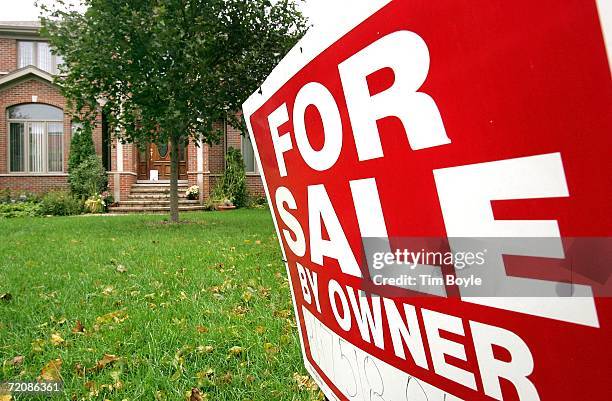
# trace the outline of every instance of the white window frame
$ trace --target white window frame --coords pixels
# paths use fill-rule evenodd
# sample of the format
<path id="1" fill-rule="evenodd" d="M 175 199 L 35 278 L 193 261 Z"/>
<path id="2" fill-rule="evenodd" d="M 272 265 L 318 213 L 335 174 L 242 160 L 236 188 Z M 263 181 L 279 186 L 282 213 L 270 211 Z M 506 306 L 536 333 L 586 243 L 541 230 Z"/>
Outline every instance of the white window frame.
<path id="1" fill-rule="evenodd" d="M 32 43 L 33 54 L 32 55 L 32 63 L 28 65 L 33 66 L 42 70 L 43 69 L 39 66 L 38 53 L 38 44 L 43 43 L 48 44 L 51 55 L 51 71 L 43 70 L 51 74 L 59 74 L 58 62 L 57 61 L 58 59 L 62 60 L 62 57 L 54 54 L 51 51 L 51 46 L 49 42 L 40 40 L 39 41 L 31 40 L 17 40 L 17 64 L 18 68 L 24 68 L 29 66 L 19 66 L 21 58 L 21 43 Z"/>
<path id="2" fill-rule="evenodd" d="M 63 120 L 20 119 L 9 119 L 9 106 L 6 110 L 7 125 L 6 130 L 7 135 L 6 139 L 7 159 L 7 172 L 12 175 L 46 175 L 63 174 L 65 171 L 65 128 Z M 30 172 L 30 143 L 29 126 L 33 123 L 44 123 L 43 148 L 43 171 Z M 11 151 L 10 128 L 11 123 L 24 123 L 24 171 L 11 171 Z M 48 127 L 49 123 L 59 123 L 62 127 L 61 145 L 62 151 L 62 158 L 61 162 L 62 168 L 60 171 L 49 171 L 48 160 L 48 138 L 49 134 Z"/>

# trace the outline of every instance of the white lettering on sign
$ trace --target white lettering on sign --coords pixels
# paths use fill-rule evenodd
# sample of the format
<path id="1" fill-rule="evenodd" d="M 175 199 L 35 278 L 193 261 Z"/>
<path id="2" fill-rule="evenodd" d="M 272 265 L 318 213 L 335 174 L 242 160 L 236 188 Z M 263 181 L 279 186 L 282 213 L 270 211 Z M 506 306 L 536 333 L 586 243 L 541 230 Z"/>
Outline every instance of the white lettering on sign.
<path id="1" fill-rule="evenodd" d="M 498 400 L 503 401 L 502 393 L 499 379 L 504 378 L 514 385 L 521 401 L 540 400 L 539 394 L 533 383 L 526 378 L 533 372 L 534 361 L 527 345 L 519 336 L 507 330 L 486 324 L 470 321 L 470 326 L 474 340 L 475 351 L 478 360 L 485 394 Z M 499 360 L 494 357 L 493 350 L 493 345 L 506 349 L 512 357 L 509 362 Z"/>
<path id="2" fill-rule="evenodd" d="M 294 254 L 298 256 L 304 256 L 306 249 L 306 243 L 304 233 L 297 219 L 285 209 L 285 205 L 287 205 L 289 209 L 295 210 L 297 207 L 295 199 L 292 193 L 286 187 L 279 187 L 276 192 L 275 197 L 275 201 L 280 216 L 284 223 L 291 231 L 284 229 L 282 231 L 284 237 L 289 247 Z"/>
<path id="3" fill-rule="evenodd" d="M 325 187 L 322 185 L 312 185 L 308 187 L 310 245 L 311 261 L 319 265 L 323 265 L 323 257 L 329 257 L 337 260 L 343 272 L 357 277 L 361 277 L 361 272 L 344 232 Z M 325 225 L 330 240 L 323 239 L 321 222 Z"/>
<path id="4" fill-rule="evenodd" d="M 296 97 L 293 110 L 293 122 L 294 130 L 297 146 L 305 162 L 314 170 L 321 171 L 328 169 L 333 166 L 338 159 L 342 148 L 342 125 L 339 111 L 335 100 L 327 88 L 321 84 L 313 82 L 302 87 Z M 314 150 L 309 141 L 306 130 L 305 115 L 307 107 L 312 105 L 318 109 L 323 124 L 324 136 L 324 144 L 321 150 Z"/>
<path id="5" fill-rule="evenodd" d="M 496 200 L 565 197 L 569 195 L 560 153 L 549 154 L 505 160 L 434 170 L 434 175 L 445 225 L 451 248 L 456 252 L 461 252 L 461 238 L 471 237 L 482 238 L 494 238 L 487 247 L 488 252 L 486 263 L 477 268 L 489 282 L 501 283 L 498 289 L 499 297 L 470 297 L 474 287 L 460 287 L 462 298 L 466 301 L 543 317 L 594 326 L 598 326 L 597 315 L 590 287 L 581 285 L 573 285 L 573 297 L 557 297 L 558 282 L 507 276 L 503 259 L 503 254 L 555 258 L 564 258 L 564 253 L 557 220 L 495 220 L 490 202 Z M 530 237 L 556 238 L 554 247 L 535 246 Z M 516 297 L 520 290 L 526 290 L 531 294 L 541 294 L 542 298 Z M 456 273 L 458 277 L 470 273 L 457 268 Z M 513 238 L 501 246 L 499 238 Z M 520 244 L 517 238 L 525 238 Z"/>
<path id="6" fill-rule="evenodd" d="M 357 330 L 362 340 L 373 345 L 382 350 L 392 347 L 395 355 L 422 368 L 430 370 L 427 360 L 427 352 L 433 364 L 431 370 L 440 376 L 474 390 L 478 389 L 474 373 L 458 367 L 447 360 L 447 355 L 469 363 L 464 344 L 442 336 L 441 332 L 452 333 L 470 340 L 464 330 L 464 325 L 469 325 L 471 332 L 471 340 L 474 345 L 476 360 L 486 394 L 501 401 L 500 379 L 504 379 L 513 384 L 521 401 L 540 401 L 537 391 L 529 378 L 533 371 L 533 359 L 530 349 L 520 337 L 506 330 L 444 313 L 416 307 L 405 303 L 398 303 L 392 299 L 376 296 L 360 291 L 331 279 L 328 283 L 328 295 L 332 313 L 340 329 L 346 332 Z M 306 277 L 315 273 L 298 264 L 298 269 L 304 297 L 308 304 L 312 304 L 312 297 L 317 297 L 308 286 Z M 496 359 L 493 350 L 493 346 L 505 350 L 510 357 L 508 361 Z M 418 316 L 420 312 L 423 322 L 424 336 L 421 332 Z M 385 337 L 393 339 L 390 345 L 385 343 Z M 318 365 L 325 371 L 325 363 Z M 406 347 L 411 358 L 406 358 Z M 304 314 L 311 314 L 303 308 Z"/>
<path id="7" fill-rule="evenodd" d="M 412 149 L 416 150 L 450 143 L 437 106 L 430 96 L 417 92 L 427 76 L 430 61 L 427 47 L 419 35 L 406 31 L 400 31 L 383 37 L 339 65 L 359 161 L 372 159 L 384 156 L 376 121 L 387 116 L 397 116 L 403 123 Z M 446 229 L 453 251 L 461 251 L 451 237 L 560 237 L 557 221 L 498 221 L 493 218 L 490 202 L 494 200 L 569 197 L 560 154 L 550 154 L 441 169 L 433 171 Z M 487 259 L 490 263 L 481 270 L 505 280 L 504 297 L 479 297 L 469 292 L 475 288 L 461 287 L 461 297 L 466 301 L 537 316 L 598 327 L 597 314 L 590 287 L 574 285 L 574 297 L 556 297 L 556 282 L 506 276 L 503 261 L 503 254 L 564 258 L 561 242 L 549 252 L 538 252 L 526 241 L 519 251 L 509 246 L 492 248 Z M 300 90 L 295 101 L 293 120 L 298 152 L 311 168 L 321 171 L 331 168 L 337 160 L 342 148 L 342 126 L 336 102 L 330 92 L 321 83 L 308 83 Z M 322 266 L 324 257 L 336 258 L 343 273 L 361 277 L 361 272 L 325 187 L 311 184 L 308 188 L 308 206 L 311 261 Z M 350 181 L 356 215 L 362 236 L 387 237 L 382 207 L 374 179 Z M 280 136 L 279 127 L 288 121 L 287 105 L 283 104 L 268 117 L 272 139 L 281 177 L 288 175 L 283 155 L 293 149 L 290 131 Z M 320 114 L 325 132 L 325 145 L 316 152 L 310 145 L 303 115 L 310 104 L 316 107 Z M 303 256 L 302 227 L 276 200 L 281 219 L 296 236 L 292 239 L 287 230 L 283 230 L 284 238 L 297 256 Z M 384 68 L 391 68 L 395 76 L 395 83 L 386 90 L 370 97 L 366 76 Z M 517 286 L 537 286 L 545 298 L 512 297 Z M 436 277 L 442 276 L 439 266 L 420 265 L 421 272 Z M 428 286 L 423 291 L 438 291 L 431 295 L 446 296 L 444 286 Z M 281 199 L 293 210 L 291 198 L 283 191 Z M 328 231 L 330 240 L 322 238 L 322 223 Z M 465 272 L 456 271 L 458 278 Z"/>
<path id="8" fill-rule="evenodd" d="M 358 155 L 360 161 L 383 157 L 383 153 L 377 121 L 385 117 L 393 116 L 399 118 L 404 126 L 412 150 L 418 150 L 447 144 L 451 142 L 446 133 L 439 110 L 434 100 L 428 95 L 418 91 L 425 81 L 429 70 L 430 60 L 428 48 L 423 39 L 414 32 L 406 31 L 398 31 L 385 36 L 338 65 Z M 391 87 L 371 97 L 367 81 L 368 75 L 389 67 L 393 72 L 395 79 Z"/>

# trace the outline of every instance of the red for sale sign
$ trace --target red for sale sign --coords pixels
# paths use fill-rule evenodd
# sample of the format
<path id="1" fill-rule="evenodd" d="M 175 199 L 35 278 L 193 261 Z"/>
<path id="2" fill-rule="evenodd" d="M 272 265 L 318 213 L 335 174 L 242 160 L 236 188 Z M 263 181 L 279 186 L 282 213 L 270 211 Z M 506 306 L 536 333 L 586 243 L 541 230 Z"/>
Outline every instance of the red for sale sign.
<path id="1" fill-rule="evenodd" d="M 611 187 L 612 86 L 606 40 L 611 47 L 610 2 L 581 0 L 452 1 L 372 1 L 368 7 L 338 18 L 338 24 L 308 32 L 244 105 L 244 113 L 287 267 L 306 367 L 330 400 L 498 400 L 511 401 L 608 400 L 612 395 L 612 307 L 610 285 Z"/>

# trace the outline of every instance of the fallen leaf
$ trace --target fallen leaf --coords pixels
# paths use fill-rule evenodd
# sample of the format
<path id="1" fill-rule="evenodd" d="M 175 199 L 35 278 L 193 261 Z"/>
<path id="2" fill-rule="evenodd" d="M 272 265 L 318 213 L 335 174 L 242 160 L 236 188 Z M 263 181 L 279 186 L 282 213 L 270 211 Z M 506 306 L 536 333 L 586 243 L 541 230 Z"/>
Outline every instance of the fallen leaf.
<path id="1" fill-rule="evenodd" d="M 32 351 L 35 352 L 43 352 L 43 347 L 45 343 L 46 342 L 42 339 L 36 339 L 31 343 L 32 347 Z"/>
<path id="2" fill-rule="evenodd" d="M 39 380 L 44 381 L 61 381 L 61 372 L 62 360 L 59 358 L 48 362 L 42 369 L 40 377 L 39 375 Z"/>
<path id="3" fill-rule="evenodd" d="M 88 370 L 93 371 L 97 371 L 101 370 L 107 366 L 119 360 L 120 358 L 115 355 L 111 354 L 104 354 L 103 358 L 101 360 L 97 361 L 96 366 Z"/>
<path id="4" fill-rule="evenodd" d="M 60 345 L 64 344 L 65 340 L 58 334 L 57 333 L 53 333 L 51 336 L 51 343 L 56 346 L 60 346 Z"/>
<path id="5" fill-rule="evenodd" d="M 105 295 L 111 295 L 114 290 L 113 286 L 107 286 L 102 290 L 102 294 Z"/>
<path id="6" fill-rule="evenodd" d="M 200 353 L 209 353 L 213 351 L 214 349 L 214 347 L 209 345 L 205 346 L 198 346 L 196 349 L 197 352 Z"/>
<path id="7" fill-rule="evenodd" d="M 197 327 L 196 325 L 196 330 L 200 333 L 206 333 L 208 332 L 208 328 L 204 327 L 205 326 L 198 325 Z"/>
<path id="8" fill-rule="evenodd" d="M 124 273 L 127 272 L 127 268 L 123 265 L 119 264 L 118 266 L 117 264 L 116 271 L 120 273 Z"/>
<path id="9" fill-rule="evenodd" d="M 125 321 L 128 317 L 127 313 L 126 313 L 125 309 L 121 309 L 98 317 L 96 318 L 96 322 L 101 324 L 105 324 L 113 322 L 118 323 Z"/>
<path id="10" fill-rule="evenodd" d="M 187 392 L 186 397 L 188 401 L 204 401 L 208 399 L 207 395 L 202 393 L 198 388 L 192 388 L 191 390 Z"/>
<path id="11" fill-rule="evenodd" d="M 318 386 L 310 376 L 302 375 L 301 375 L 296 372 L 294 372 L 293 377 L 294 381 L 296 382 L 299 389 L 304 389 L 314 391 L 318 390 Z"/>
<path id="12" fill-rule="evenodd" d="M 229 354 L 236 356 L 240 355 L 243 351 L 243 348 L 239 346 L 234 346 L 229 349 Z"/>
<path id="13" fill-rule="evenodd" d="M 279 348 L 275 346 L 271 343 L 268 342 L 264 344 L 264 348 L 265 352 L 269 355 L 273 355 L 279 352 Z"/>
<path id="14" fill-rule="evenodd" d="M 224 375 L 219 378 L 219 382 L 222 383 L 227 384 L 232 382 L 233 377 L 232 373 L 228 371 Z"/>
<path id="15" fill-rule="evenodd" d="M 12 359 L 11 363 L 13 366 L 17 366 L 22 364 L 24 360 L 24 356 L 16 356 Z"/>
<path id="16" fill-rule="evenodd" d="M 72 328 L 72 333 L 83 333 L 84 331 L 84 327 L 80 320 L 77 320 L 75 325 L 73 329 Z"/>
<path id="17" fill-rule="evenodd" d="M 252 299 L 253 293 L 249 291 L 247 291 L 243 293 L 242 296 L 243 301 L 247 303 Z"/>
<path id="18" fill-rule="evenodd" d="M 261 326 L 257 326 L 255 330 L 257 334 L 262 334 L 266 331 L 265 327 Z"/>
<path id="19" fill-rule="evenodd" d="M 0 392 L 0 401 L 12 401 L 13 399 L 11 394 L 1 394 Z"/>
<path id="20" fill-rule="evenodd" d="M 0 300 L 8 302 L 9 301 L 12 299 L 12 295 L 9 293 L 0 293 Z"/>

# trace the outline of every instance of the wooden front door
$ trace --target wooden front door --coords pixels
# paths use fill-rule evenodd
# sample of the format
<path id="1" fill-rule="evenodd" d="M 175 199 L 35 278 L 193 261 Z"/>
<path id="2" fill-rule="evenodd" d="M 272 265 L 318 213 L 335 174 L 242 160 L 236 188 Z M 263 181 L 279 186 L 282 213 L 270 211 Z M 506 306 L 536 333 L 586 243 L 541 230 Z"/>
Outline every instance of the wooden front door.
<path id="1" fill-rule="evenodd" d="M 151 143 L 139 151 L 138 174 L 138 179 L 145 180 L 149 180 L 151 176 L 150 171 L 157 170 L 159 180 L 170 180 L 171 176 L 171 163 L 170 156 L 171 144 L 157 144 Z M 179 179 L 183 180 L 187 178 L 186 146 L 181 145 L 179 148 Z"/>

